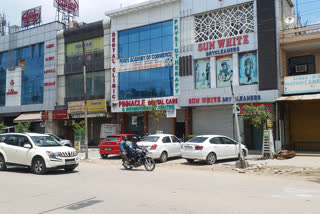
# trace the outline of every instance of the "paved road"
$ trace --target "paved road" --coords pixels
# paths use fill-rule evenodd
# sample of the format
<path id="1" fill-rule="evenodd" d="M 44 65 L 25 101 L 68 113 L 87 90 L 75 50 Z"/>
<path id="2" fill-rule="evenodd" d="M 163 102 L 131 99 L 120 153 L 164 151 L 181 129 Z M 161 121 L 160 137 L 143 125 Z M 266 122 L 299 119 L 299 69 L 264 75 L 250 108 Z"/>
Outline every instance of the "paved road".
<path id="1" fill-rule="evenodd" d="M 123 170 L 117 157 L 110 160 L 99 160 L 83 161 L 74 173 L 67 174 L 62 171 L 54 171 L 42 176 L 33 175 L 24 169 L 18 168 L 12 168 L 5 172 L 0 172 L 0 214 L 8 214 L 22 213 L 27 214 L 68 214 L 79 213 L 83 214 L 130 213 L 151 213 L 155 214 L 172 213 L 190 214 L 209 213 L 229 214 L 254 213 L 264 214 L 277 213 L 302 214 L 300 213 L 319 214 L 320 192 L 320 184 L 294 177 L 260 176 L 253 174 L 240 174 L 214 170 L 215 167 L 198 165 L 178 164 L 157 164 L 155 171 L 148 172 L 141 168 L 130 171 Z"/>

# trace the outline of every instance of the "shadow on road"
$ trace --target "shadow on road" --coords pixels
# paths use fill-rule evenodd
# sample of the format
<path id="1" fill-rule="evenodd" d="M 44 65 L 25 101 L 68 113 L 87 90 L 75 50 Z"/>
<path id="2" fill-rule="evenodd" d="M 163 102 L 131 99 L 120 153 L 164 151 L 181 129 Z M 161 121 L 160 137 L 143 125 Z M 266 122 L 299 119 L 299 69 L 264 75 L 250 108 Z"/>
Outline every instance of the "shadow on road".
<path id="1" fill-rule="evenodd" d="M 6 171 L 12 173 L 23 174 L 30 173 L 28 174 L 33 174 L 30 168 L 24 167 L 8 167 Z M 79 171 L 75 170 L 71 172 L 67 172 L 62 169 L 51 169 L 53 170 L 49 170 L 42 176 L 51 175 L 65 175 L 70 174 L 79 173 Z"/>
<path id="2" fill-rule="evenodd" d="M 234 161 L 238 160 L 236 159 L 229 159 L 225 160 L 217 160 L 215 164 L 229 165 L 234 163 Z M 184 165 L 190 165 L 194 166 L 201 165 L 207 165 L 205 161 L 195 161 L 192 163 L 190 163 L 186 161 L 182 163 L 179 164 Z"/>

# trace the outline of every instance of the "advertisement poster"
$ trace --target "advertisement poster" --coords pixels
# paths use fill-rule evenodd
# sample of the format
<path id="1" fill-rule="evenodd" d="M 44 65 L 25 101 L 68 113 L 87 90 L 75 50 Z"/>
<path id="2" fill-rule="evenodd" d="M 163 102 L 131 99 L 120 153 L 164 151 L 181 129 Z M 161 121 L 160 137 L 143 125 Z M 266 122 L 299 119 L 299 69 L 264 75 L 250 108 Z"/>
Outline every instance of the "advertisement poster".
<path id="1" fill-rule="evenodd" d="M 210 67 L 210 58 L 205 58 L 207 59 L 203 59 L 195 60 L 195 65 L 194 63 L 195 69 L 195 75 L 196 81 L 195 79 L 196 89 L 200 89 L 211 88 L 211 84 Z"/>
<path id="2" fill-rule="evenodd" d="M 23 11 L 21 17 L 21 27 L 24 28 L 33 25 L 40 24 L 41 22 L 41 6 L 27 10 Z"/>
<path id="3" fill-rule="evenodd" d="M 119 124 L 101 124 L 100 136 L 101 140 L 102 138 L 106 138 L 108 135 L 117 134 L 121 132 L 121 125 Z"/>
<path id="4" fill-rule="evenodd" d="M 258 80 L 257 73 L 257 56 L 256 52 L 250 52 L 246 53 L 243 53 L 239 54 L 239 73 L 240 85 L 246 85 L 253 84 L 257 84 Z"/>
<path id="5" fill-rule="evenodd" d="M 232 84 L 230 84 L 231 80 L 233 80 L 233 60 L 232 55 L 225 55 L 227 56 L 222 56 L 216 57 L 216 62 L 217 70 L 216 68 L 217 74 L 217 87 L 228 87 Z"/>
<path id="6" fill-rule="evenodd" d="M 54 0 L 54 2 L 53 6 L 59 10 L 62 10 L 75 16 L 78 16 L 79 18 L 79 0 Z"/>

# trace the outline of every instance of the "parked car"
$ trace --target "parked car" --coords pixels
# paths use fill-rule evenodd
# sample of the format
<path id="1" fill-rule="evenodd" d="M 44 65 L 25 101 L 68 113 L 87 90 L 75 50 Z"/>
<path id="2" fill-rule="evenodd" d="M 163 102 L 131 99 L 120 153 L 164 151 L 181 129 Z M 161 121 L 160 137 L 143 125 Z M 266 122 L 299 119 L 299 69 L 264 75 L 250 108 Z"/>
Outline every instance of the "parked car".
<path id="1" fill-rule="evenodd" d="M 128 139 L 128 141 L 131 141 L 134 136 L 137 136 L 134 134 L 117 134 L 113 135 L 110 135 L 105 138 L 106 139 L 101 140 L 99 145 L 100 149 L 100 154 L 102 158 L 107 158 L 109 154 L 120 155 L 120 143 L 122 140 L 122 136 L 126 135 Z"/>
<path id="2" fill-rule="evenodd" d="M 139 146 L 148 150 L 149 152 L 149 156 L 153 158 L 154 159 L 159 159 L 161 163 L 162 162 L 166 162 L 168 158 L 181 156 L 181 142 L 176 136 L 169 134 L 156 134 L 152 135 L 149 135 L 144 138 L 139 142 L 138 143 Z"/>
<path id="3" fill-rule="evenodd" d="M 0 171 L 7 169 L 7 165 L 12 165 L 25 166 L 31 168 L 35 174 L 43 174 L 49 169 L 63 168 L 66 171 L 73 171 L 78 165 L 80 159 L 75 149 L 63 146 L 50 136 L 51 135 L 32 133 L 8 133 L 4 134 L 0 134 Z"/>
<path id="4" fill-rule="evenodd" d="M 48 135 L 49 135 L 55 139 L 61 144 L 64 146 L 73 147 L 72 144 L 72 142 L 71 141 L 66 139 L 62 139 L 59 137 L 51 133 L 44 133 Z"/>
<path id="5" fill-rule="evenodd" d="M 200 135 L 193 138 L 183 144 L 182 153 L 182 157 L 190 163 L 194 162 L 194 160 L 200 160 L 205 161 L 209 164 L 214 164 L 218 160 L 224 159 L 239 158 L 239 148 L 238 143 L 234 140 L 228 137 L 220 135 Z M 245 145 L 241 144 L 242 153 L 245 157 L 248 153 L 248 150 Z"/>

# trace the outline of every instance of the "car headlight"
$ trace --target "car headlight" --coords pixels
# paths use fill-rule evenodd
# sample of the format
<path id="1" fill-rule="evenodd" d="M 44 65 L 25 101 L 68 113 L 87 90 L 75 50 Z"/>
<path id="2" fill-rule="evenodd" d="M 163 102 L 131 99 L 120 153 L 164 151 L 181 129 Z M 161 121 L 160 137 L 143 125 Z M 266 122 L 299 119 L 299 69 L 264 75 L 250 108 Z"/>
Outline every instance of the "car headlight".
<path id="1" fill-rule="evenodd" d="M 56 154 L 50 151 L 46 151 L 46 155 L 47 154 L 49 158 L 56 159 Z"/>

